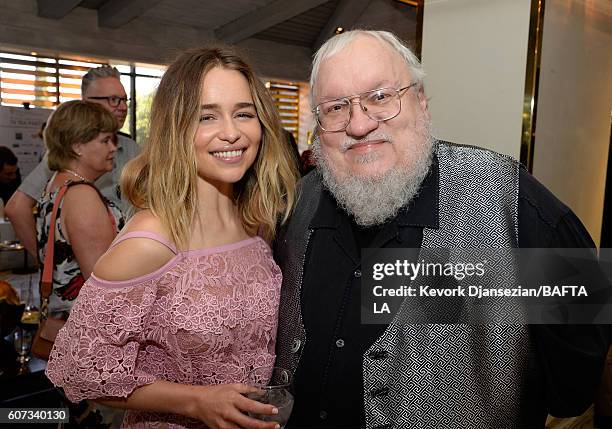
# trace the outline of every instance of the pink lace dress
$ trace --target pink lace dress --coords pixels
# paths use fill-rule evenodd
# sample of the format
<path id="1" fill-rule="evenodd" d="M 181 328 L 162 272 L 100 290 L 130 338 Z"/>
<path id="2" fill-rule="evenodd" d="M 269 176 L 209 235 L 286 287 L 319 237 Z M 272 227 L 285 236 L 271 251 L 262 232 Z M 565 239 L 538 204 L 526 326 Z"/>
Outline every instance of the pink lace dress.
<path id="1" fill-rule="evenodd" d="M 127 397 L 137 388 L 160 379 L 184 384 L 205 385 L 243 382 L 252 368 L 273 364 L 281 279 L 280 270 L 273 260 L 269 246 L 259 236 L 221 247 L 177 252 L 173 245 L 155 234 L 140 231 L 122 235 L 113 245 L 131 237 L 146 237 L 161 242 L 177 255 L 154 273 L 126 281 L 105 281 L 92 275 L 82 288 L 65 326 L 58 335 L 45 373 L 55 385 L 62 387 L 70 400 L 75 401 L 105 397 Z M 123 421 L 123 428 L 203 428 L 204 424 L 179 415 L 128 410 Z"/>

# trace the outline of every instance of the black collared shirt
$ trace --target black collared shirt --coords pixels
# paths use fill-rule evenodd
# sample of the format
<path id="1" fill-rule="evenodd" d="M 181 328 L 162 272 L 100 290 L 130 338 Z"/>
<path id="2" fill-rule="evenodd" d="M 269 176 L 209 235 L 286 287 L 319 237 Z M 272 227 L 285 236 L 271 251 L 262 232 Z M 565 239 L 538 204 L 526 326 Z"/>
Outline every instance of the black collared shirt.
<path id="1" fill-rule="evenodd" d="M 362 229 L 337 205 L 332 195 L 324 190 L 317 211 L 310 224 L 313 231 L 306 256 L 301 300 L 303 320 L 307 339 L 294 380 L 296 400 L 288 428 L 357 428 L 364 427 L 362 363 L 362 355 L 382 333 L 387 325 L 362 325 L 360 318 L 361 293 L 360 288 L 360 249 L 368 247 L 377 248 L 387 247 L 420 248 L 423 236 L 423 228 L 438 228 L 438 195 L 439 171 L 435 161 L 418 194 L 407 208 L 401 211 L 395 219 L 381 227 Z M 592 240 L 576 216 L 528 173 L 521 168 L 518 208 L 519 247 L 594 247 Z M 575 351 L 571 344 L 566 344 L 567 332 L 558 333 L 559 326 L 533 326 L 532 335 L 545 338 L 540 343 L 545 350 L 540 354 L 568 353 L 567 365 L 577 361 L 591 367 L 592 377 L 585 377 L 583 372 L 567 379 L 562 385 L 569 395 L 588 395 L 593 388 L 591 380 L 597 379 L 602 351 L 607 345 L 606 338 L 600 332 L 589 327 L 577 327 L 574 335 L 583 339 L 585 350 Z M 543 426 L 546 414 L 547 395 L 564 394 L 556 392 L 559 382 L 543 378 L 534 381 L 527 393 L 533 400 L 533 409 L 523 411 L 528 425 Z M 568 401 L 565 407 L 557 413 L 571 415 L 593 401 L 590 396 L 574 402 Z M 556 374 L 566 373 L 568 368 L 565 362 L 552 365 L 545 361 L 536 363 L 544 365 L 544 370 Z M 562 404 L 564 398 L 555 398 Z"/>

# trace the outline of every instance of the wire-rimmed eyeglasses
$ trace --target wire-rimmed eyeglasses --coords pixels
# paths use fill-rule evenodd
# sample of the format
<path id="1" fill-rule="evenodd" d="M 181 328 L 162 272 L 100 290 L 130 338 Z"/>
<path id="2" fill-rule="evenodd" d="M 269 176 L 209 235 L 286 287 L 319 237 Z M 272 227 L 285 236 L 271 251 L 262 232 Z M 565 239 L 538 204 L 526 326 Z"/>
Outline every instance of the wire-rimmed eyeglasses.
<path id="1" fill-rule="evenodd" d="M 117 107 L 122 102 L 126 103 L 126 106 L 130 101 L 131 100 L 127 97 L 109 96 L 91 96 L 86 98 L 89 98 L 87 99 L 100 100 L 106 100 L 108 104 L 112 107 Z"/>
<path id="2" fill-rule="evenodd" d="M 380 88 L 349 96 L 326 101 L 317 105 L 313 110 L 319 126 L 323 131 L 332 132 L 337 132 L 344 131 L 350 122 L 352 113 L 352 100 L 358 97 L 359 104 L 363 112 L 370 118 L 379 122 L 385 121 L 395 117 L 401 112 L 401 96 L 403 92 L 418 84 L 415 82 L 407 86 L 398 89 L 394 88 Z"/>

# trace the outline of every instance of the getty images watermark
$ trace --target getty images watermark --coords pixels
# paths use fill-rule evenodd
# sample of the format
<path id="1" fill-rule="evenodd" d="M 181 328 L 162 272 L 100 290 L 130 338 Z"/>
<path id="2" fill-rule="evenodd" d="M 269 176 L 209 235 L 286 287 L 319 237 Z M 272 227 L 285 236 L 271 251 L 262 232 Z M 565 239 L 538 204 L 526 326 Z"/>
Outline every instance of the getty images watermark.
<path id="1" fill-rule="evenodd" d="M 362 323 L 389 324 L 395 319 L 405 323 L 493 323 L 512 324 L 535 323 L 612 323 L 612 291 L 611 287 L 612 265 L 612 252 L 597 255 L 592 249 L 365 249 L 362 253 Z"/>

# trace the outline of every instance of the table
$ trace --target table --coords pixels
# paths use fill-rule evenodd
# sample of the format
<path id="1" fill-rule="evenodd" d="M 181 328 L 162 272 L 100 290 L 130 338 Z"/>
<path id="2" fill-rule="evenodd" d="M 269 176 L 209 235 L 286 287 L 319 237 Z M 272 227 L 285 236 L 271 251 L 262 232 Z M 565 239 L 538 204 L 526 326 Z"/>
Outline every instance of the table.
<path id="1" fill-rule="evenodd" d="M 8 221 L 0 217 L 0 270 L 7 270 L 11 269 L 19 271 L 23 273 L 31 272 L 31 270 L 36 270 L 37 261 L 36 261 L 29 257 L 28 253 L 23 246 L 19 243 L 12 226 L 9 221 Z"/>
<path id="2" fill-rule="evenodd" d="M 0 341 L 0 377 L 0 407 L 5 408 L 58 408 L 62 407 L 61 397 L 47 378 L 44 373 L 46 361 L 31 357 L 27 364 L 28 372 L 19 372 L 20 367 L 17 361 L 17 355 L 9 336 Z M 35 428 L 57 428 L 57 423 L 53 424 L 37 424 Z M 5 425 L 0 427 L 9 427 Z"/>

